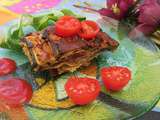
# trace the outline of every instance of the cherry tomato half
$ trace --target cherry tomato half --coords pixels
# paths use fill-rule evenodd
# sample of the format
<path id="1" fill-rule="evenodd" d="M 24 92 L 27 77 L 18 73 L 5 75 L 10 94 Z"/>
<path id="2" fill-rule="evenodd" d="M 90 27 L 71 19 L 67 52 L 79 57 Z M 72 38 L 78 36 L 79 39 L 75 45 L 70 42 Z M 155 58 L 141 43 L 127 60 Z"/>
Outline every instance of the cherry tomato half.
<path id="1" fill-rule="evenodd" d="M 0 61 L 0 76 L 6 75 L 11 73 L 15 71 L 16 69 L 16 65 L 15 61 L 12 60 L 8 58 L 1 58 Z"/>
<path id="2" fill-rule="evenodd" d="M 74 103 L 80 105 L 84 105 L 89 103 L 95 100 L 98 95 L 100 91 L 100 86 L 97 80 L 90 78 L 83 78 L 75 77 L 71 77 L 71 79 L 70 77 L 65 85 L 65 89 L 68 95 Z"/>
<path id="3" fill-rule="evenodd" d="M 64 37 L 68 37 L 76 34 L 80 31 L 81 27 L 80 21 L 74 17 L 72 16 L 64 16 L 62 17 L 56 22 L 55 27 L 55 31 L 57 35 Z"/>
<path id="4" fill-rule="evenodd" d="M 6 102 L 6 104 L 16 106 L 16 105 L 20 105 L 24 103 L 29 101 L 31 99 L 32 95 L 32 89 L 31 85 L 24 80 L 19 78 L 11 78 L 7 80 L 1 80 L 0 83 L 0 98 L 1 100 Z"/>
<path id="5" fill-rule="evenodd" d="M 100 30 L 100 28 L 96 22 L 90 20 L 86 20 L 81 22 L 81 28 L 82 26 L 80 33 L 79 31 L 79 36 L 85 39 L 91 39 L 95 37 Z"/>
<path id="6" fill-rule="evenodd" d="M 114 66 L 110 67 L 105 67 L 101 69 L 101 76 L 104 84 L 106 88 L 106 89 L 116 91 L 118 91 L 122 89 L 128 84 L 129 80 L 131 80 L 131 72 L 128 68 L 119 66 Z"/>

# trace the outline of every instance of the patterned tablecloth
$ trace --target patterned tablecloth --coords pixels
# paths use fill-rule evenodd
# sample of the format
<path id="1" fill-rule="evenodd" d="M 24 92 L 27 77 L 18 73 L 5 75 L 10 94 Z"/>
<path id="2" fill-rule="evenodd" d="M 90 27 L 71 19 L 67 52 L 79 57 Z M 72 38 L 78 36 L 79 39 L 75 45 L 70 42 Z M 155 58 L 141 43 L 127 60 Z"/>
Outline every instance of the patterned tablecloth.
<path id="1" fill-rule="evenodd" d="M 83 2 L 87 1 L 88 2 L 84 4 L 90 3 L 95 7 L 100 7 L 106 5 L 104 4 L 105 0 L 73 0 L 0 0 L 0 16 L 1 20 L 0 21 L 0 25 L 2 25 L 6 23 L 11 20 L 15 19 L 16 18 L 21 14 L 26 13 L 32 13 L 37 12 L 43 9 L 46 9 L 53 8 L 53 7 L 57 9 L 65 8 L 76 9 L 72 6 L 76 1 L 76 4 L 81 4 L 79 3 Z M 160 108 L 160 101 L 155 109 L 156 110 L 160 110 L 157 108 Z"/>

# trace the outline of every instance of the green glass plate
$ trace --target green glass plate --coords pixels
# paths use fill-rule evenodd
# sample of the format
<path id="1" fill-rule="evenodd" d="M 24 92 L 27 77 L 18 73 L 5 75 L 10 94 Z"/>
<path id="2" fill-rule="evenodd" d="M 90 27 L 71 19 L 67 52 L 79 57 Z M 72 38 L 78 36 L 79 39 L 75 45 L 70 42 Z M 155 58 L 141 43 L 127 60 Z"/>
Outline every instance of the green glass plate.
<path id="1" fill-rule="evenodd" d="M 128 86 L 125 87 L 125 89 L 119 92 L 107 92 L 103 86 L 100 94 L 98 98 L 92 103 L 88 105 L 84 106 L 75 106 L 63 108 L 58 106 L 59 107 L 54 107 L 48 104 L 42 106 L 38 106 L 32 102 L 28 104 L 23 106 L 24 111 L 28 114 L 29 119 L 34 120 L 91 120 L 113 120 L 134 119 L 138 117 L 151 110 L 155 106 L 158 101 L 160 97 L 160 77 L 159 79 L 160 72 L 159 67 L 160 69 L 160 55 L 158 51 L 156 53 L 154 45 L 150 42 L 147 42 L 140 45 L 126 38 L 119 40 L 119 37 L 116 31 L 114 31 L 104 24 L 99 22 L 103 30 L 109 34 L 114 39 L 119 41 L 120 45 L 116 51 L 112 52 L 105 51 L 98 57 L 92 62 L 98 67 L 96 76 L 100 81 L 99 71 L 102 67 L 116 65 L 121 66 L 125 66 L 130 68 L 132 72 L 132 79 Z M 48 89 L 46 88 L 50 81 L 45 83 L 41 84 L 41 88 L 38 88 L 39 84 L 35 82 L 34 78 L 41 77 L 49 80 L 54 78 L 49 77 L 47 72 L 45 73 L 33 73 L 27 59 L 21 51 L 18 51 L 19 48 L 14 49 L 13 43 L 9 44 L 10 48 L 5 43 L 2 47 L 7 46 L 8 49 L 0 49 L 0 57 L 8 57 L 13 59 L 17 62 L 18 70 L 12 75 L 21 77 L 27 80 L 31 83 L 35 92 L 42 89 Z M 41 29 L 46 26 L 47 26 L 46 22 L 49 23 L 54 21 L 48 21 L 51 19 L 39 19 L 39 24 L 38 21 L 36 26 L 42 26 L 38 29 Z M 25 30 L 22 31 L 29 31 L 35 29 L 35 25 L 33 21 L 27 21 L 28 22 L 33 23 L 25 25 Z M 71 73 L 63 75 L 58 79 L 64 79 L 64 81 L 70 76 L 74 73 Z M 44 101 L 44 100 L 48 99 L 49 93 L 46 93 L 46 97 L 44 96 L 40 96 L 40 100 Z M 0 33 L 2 34 L 0 43 L 4 42 L 4 38 L 6 38 L 5 34 Z M 75 73 L 78 75 L 83 75 L 78 71 Z M 14 32 L 14 34 L 20 33 L 20 29 L 19 31 Z M 9 24 L 12 25 L 17 22 L 13 22 Z M 36 18 L 41 16 L 36 15 L 35 14 Z M 50 87 L 54 86 L 53 82 Z M 49 15 L 51 12 L 46 14 Z M 23 23 L 27 22 L 24 20 Z"/>

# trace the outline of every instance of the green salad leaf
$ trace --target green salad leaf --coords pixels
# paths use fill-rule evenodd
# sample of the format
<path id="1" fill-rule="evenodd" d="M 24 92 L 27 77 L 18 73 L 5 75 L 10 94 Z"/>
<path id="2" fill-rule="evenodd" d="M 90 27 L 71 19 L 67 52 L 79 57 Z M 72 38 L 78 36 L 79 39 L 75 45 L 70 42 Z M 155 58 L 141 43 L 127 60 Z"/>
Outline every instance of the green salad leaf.
<path id="1" fill-rule="evenodd" d="M 58 19 L 60 17 L 64 15 L 71 15 L 76 17 L 80 20 L 85 20 L 85 17 L 82 17 L 73 13 L 73 12 L 67 9 L 62 9 L 64 10 L 59 11 L 53 9 L 49 10 L 43 11 L 37 14 L 29 15 L 30 14 L 25 14 L 20 17 L 20 19 L 13 21 L 10 26 L 8 24 L 0 28 L 0 31 L 2 35 L 0 38 L 0 46 L 1 48 L 5 48 L 17 51 L 22 52 L 21 48 L 19 44 L 20 39 L 25 35 L 35 31 L 39 31 L 45 28 L 50 25 L 53 25 Z"/>
<path id="2" fill-rule="evenodd" d="M 66 9 L 64 9 L 60 11 L 65 15 L 71 15 L 76 17 L 81 21 L 85 20 L 86 18 L 76 14 L 70 10 Z"/>

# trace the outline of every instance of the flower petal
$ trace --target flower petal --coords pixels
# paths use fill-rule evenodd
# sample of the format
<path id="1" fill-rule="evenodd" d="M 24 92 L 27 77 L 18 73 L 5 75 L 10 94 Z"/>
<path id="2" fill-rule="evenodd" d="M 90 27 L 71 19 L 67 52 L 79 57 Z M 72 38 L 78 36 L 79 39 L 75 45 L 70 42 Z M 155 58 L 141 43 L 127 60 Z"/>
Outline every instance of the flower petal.
<path id="1" fill-rule="evenodd" d="M 108 8 L 112 8 L 112 4 L 113 5 L 117 3 L 118 5 L 119 0 L 106 0 L 106 4 Z"/>
<path id="2" fill-rule="evenodd" d="M 157 2 L 157 0 L 144 0 L 144 3 L 147 4 L 152 4 Z"/>
<path id="3" fill-rule="evenodd" d="M 121 11 L 126 12 L 128 11 L 128 9 L 130 6 L 126 1 L 122 0 L 118 3 L 120 4 L 118 5 Z"/>
<path id="4" fill-rule="evenodd" d="M 98 10 L 100 14 L 105 16 L 109 16 L 113 14 L 113 11 L 107 8 L 103 8 L 99 10 Z"/>
<path id="5" fill-rule="evenodd" d="M 149 35 L 155 31 L 156 27 L 151 25 L 143 24 L 141 24 L 137 26 L 129 33 L 129 37 L 133 39 L 141 37 L 143 35 Z"/>
<path id="6" fill-rule="evenodd" d="M 117 16 L 114 12 L 113 14 L 113 11 L 107 8 L 103 8 L 97 11 L 101 14 L 101 15 L 113 18 L 119 20 L 120 18 L 118 14 Z"/>
<path id="7" fill-rule="evenodd" d="M 133 0 L 127 0 L 127 2 L 129 5 L 130 6 L 134 4 L 136 2 Z"/>
<path id="8" fill-rule="evenodd" d="M 148 4 L 149 0 L 147 0 L 147 5 L 145 2 L 140 8 L 140 14 L 138 20 L 140 23 L 145 23 L 150 25 L 154 25 L 154 26 L 159 24 L 160 22 L 160 5 L 157 3 Z"/>

